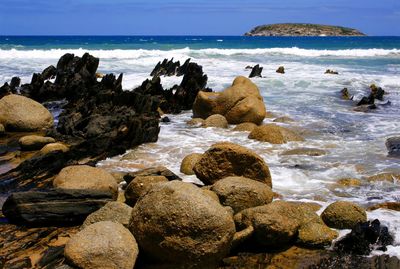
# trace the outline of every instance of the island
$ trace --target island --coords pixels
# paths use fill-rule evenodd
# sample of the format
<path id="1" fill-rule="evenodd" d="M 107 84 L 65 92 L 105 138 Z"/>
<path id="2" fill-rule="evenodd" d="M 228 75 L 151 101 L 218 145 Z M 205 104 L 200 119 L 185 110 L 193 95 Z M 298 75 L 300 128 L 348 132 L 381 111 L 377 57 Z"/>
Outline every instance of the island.
<path id="1" fill-rule="evenodd" d="M 346 27 L 325 25 L 316 24 L 296 23 L 285 23 L 281 24 L 277 24 L 261 25 L 254 28 L 250 31 L 244 34 L 246 36 L 365 36 L 365 34 L 355 29 Z"/>

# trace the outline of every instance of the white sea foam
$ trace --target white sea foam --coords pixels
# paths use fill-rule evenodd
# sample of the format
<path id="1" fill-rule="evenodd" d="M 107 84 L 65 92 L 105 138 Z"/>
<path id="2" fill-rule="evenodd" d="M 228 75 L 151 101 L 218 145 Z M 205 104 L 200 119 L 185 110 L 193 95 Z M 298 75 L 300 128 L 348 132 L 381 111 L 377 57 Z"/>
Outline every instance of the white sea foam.
<path id="1" fill-rule="evenodd" d="M 304 57 L 319 57 L 323 56 L 342 57 L 372 57 L 383 56 L 400 57 L 400 49 L 356 49 L 334 50 L 303 49 L 295 47 L 290 48 L 242 49 L 218 49 L 214 48 L 204 49 L 191 49 L 187 47 L 182 49 L 166 50 L 148 50 L 144 49 L 128 50 L 119 49 L 109 50 L 89 50 L 81 48 L 79 49 L 60 49 L 40 50 L 36 49 L 32 50 L 25 50 L 9 49 L 11 50 L 0 49 L 0 59 L 16 58 L 20 58 L 24 59 L 28 58 L 39 59 L 43 58 L 48 59 L 57 59 L 65 53 L 73 53 L 79 56 L 86 52 L 89 52 L 97 57 L 104 59 L 112 58 L 115 59 L 135 59 L 148 56 L 153 57 L 157 56 L 164 57 L 171 57 L 174 55 L 188 55 L 221 56 L 244 55 L 290 55 Z"/>

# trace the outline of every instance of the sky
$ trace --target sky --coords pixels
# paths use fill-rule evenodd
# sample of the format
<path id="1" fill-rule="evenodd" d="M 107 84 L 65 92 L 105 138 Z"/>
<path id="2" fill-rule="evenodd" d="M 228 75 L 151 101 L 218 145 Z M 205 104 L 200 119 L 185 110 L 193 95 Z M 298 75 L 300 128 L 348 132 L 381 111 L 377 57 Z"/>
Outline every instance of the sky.
<path id="1" fill-rule="evenodd" d="M 257 25 L 277 23 L 313 23 L 345 26 L 355 28 L 369 35 L 393 35 L 400 36 L 400 0 L 336 0 L 332 1 L 302 0 L 197 0 L 90 0 L 0 0 L 0 35 L 241 35 Z"/>

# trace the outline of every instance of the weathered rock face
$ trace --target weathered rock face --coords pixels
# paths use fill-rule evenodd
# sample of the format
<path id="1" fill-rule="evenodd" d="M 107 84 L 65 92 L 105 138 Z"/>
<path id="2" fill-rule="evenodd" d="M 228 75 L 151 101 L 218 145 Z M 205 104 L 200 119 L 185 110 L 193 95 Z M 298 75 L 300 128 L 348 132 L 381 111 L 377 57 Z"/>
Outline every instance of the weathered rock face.
<path id="1" fill-rule="evenodd" d="M 31 99 L 21 96 L 12 94 L 4 97 L 0 100 L 0 122 L 4 125 L 7 130 L 16 131 L 33 131 L 44 130 L 53 127 L 53 118 L 50 112 L 44 107 L 40 104 Z"/>
<path id="2" fill-rule="evenodd" d="M 188 155 L 182 160 L 180 168 L 180 172 L 181 172 L 187 175 L 193 175 L 195 174 L 193 170 L 194 167 L 198 161 L 202 158 L 202 154 L 198 153 L 193 153 Z"/>
<path id="3" fill-rule="evenodd" d="M 366 222 L 367 218 L 366 211 L 362 208 L 354 203 L 343 201 L 339 201 L 329 205 L 323 212 L 321 215 L 321 217 L 325 223 L 327 225 L 332 228 L 341 229 L 352 229 L 355 225 L 359 223 Z"/>
<path id="4" fill-rule="evenodd" d="M 253 129 L 253 131 L 249 134 L 249 138 L 264 142 L 268 142 L 272 144 L 282 144 L 286 143 L 290 141 L 304 141 L 304 139 L 293 131 L 283 127 L 273 124 L 267 124 L 265 125 L 259 126 Z"/>
<path id="5" fill-rule="evenodd" d="M 223 128 L 228 128 L 228 122 L 225 117 L 219 114 L 215 114 L 210 116 L 203 122 L 202 127 L 206 127 L 206 128 L 210 127 Z"/>
<path id="6" fill-rule="evenodd" d="M 273 199 L 273 193 L 270 187 L 266 184 L 261 182 L 246 178 L 242 177 L 228 177 L 218 181 L 211 186 L 211 190 L 217 194 L 222 205 L 231 207 L 235 213 L 237 213 L 244 209 L 264 205 L 270 203 Z"/>
<path id="7" fill-rule="evenodd" d="M 260 124 L 266 116 L 265 104 L 257 86 L 247 78 L 243 77 L 238 77 L 233 81 L 232 86 L 219 93 L 206 93 L 200 92 L 197 97 L 193 105 L 193 111 L 194 117 L 206 118 L 211 115 L 216 114 L 220 114 L 226 117 L 229 124 L 237 124 L 245 122 L 252 122 L 256 124 Z"/>
<path id="8" fill-rule="evenodd" d="M 132 208 L 124 203 L 118 202 L 110 202 L 98 210 L 90 214 L 86 219 L 82 225 L 81 229 L 85 228 L 90 225 L 102 221 L 110 221 L 122 224 L 126 227 L 128 227 L 129 221 L 131 216 Z"/>
<path id="9" fill-rule="evenodd" d="M 269 168 L 262 158 L 258 155 L 246 148 L 232 143 L 218 143 L 213 145 L 210 149 L 205 152 L 199 162 L 195 165 L 194 170 L 197 177 L 206 184 L 213 184 L 223 178 L 231 176 L 241 176 L 265 183 L 270 187 L 272 187 L 272 182 Z"/>
<path id="10" fill-rule="evenodd" d="M 380 221 L 376 219 L 377 220 L 359 223 L 355 226 L 353 228 L 351 232 L 335 244 L 334 248 L 338 251 L 342 253 L 348 253 L 360 255 L 369 255 L 372 250 L 380 250 L 385 251 L 387 250 L 386 246 L 393 244 L 394 239 L 390 234 L 387 227 L 380 225 Z"/>
<path id="11" fill-rule="evenodd" d="M 12 193 L 7 199 L 3 206 L 2 211 L 11 223 L 27 225 L 47 226 L 56 225 L 66 226 L 76 224 L 81 224 L 89 214 L 99 209 L 107 203 L 114 200 L 109 192 L 96 191 L 92 190 L 50 190 L 48 191 L 35 191 Z"/>
<path id="12" fill-rule="evenodd" d="M 75 166 L 71 166 L 63 168 L 60 172 L 55 178 L 52 185 L 56 188 L 65 189 L 81 189 L 96 190 L 107 191 L 111 193 L 115 198 L 118 193 L 118 185 L 115 179 L 111 174 L 106 171 L 102 169 L 85 165 L 79 165 Z"/>
<path id="13" fill-rule="evenodd" d="M 147 193 L 152 187 L 158 183 L 164 182 L 168 182 L 168 179 L 164 176 L 139 176 L 134 178 L 134 180 L 130 182 L 125 191 L 125 195 L 126 203 L 131 206 L 134 206 L 139 199 L 141 197 Z"/>
<path id="14" fill-rule="evenodd" d="M 191 184 L 176 181 L 161 183 L 156 186 L 140 199 L 133 209 L 130 228 L 138 243 L 140 248 L 150 261 L 156 261 L 165 266 L 169 265 L 173 268 L 213 268 L 229 252 L 231 241 L 235 232 L 234 222 L 231 214 L 215 200 L 206 194 L 199 188 Z"/>
<path id="15" fill-rule="evenodd" d="M 139 252 L 137 243 L 135 239 L 129 231 L 121 224 L 109 221 L 102 221 L 88 226 L 81 231 L 71 237 L 65 247 L 65 256 L 68 261 L 80 268 L 95 269 L 131 269 L 134 267 Z"/>
<path id="16" fill-rule="evenodd" d="M 56 142 L 55 141 L 55 139 L 50 137 L 46 137 L 35 135 L 28 135 L 30 136 L 25 136 L 23 137 L 18 141 L 22 150 L 38 150 L 40 149 L 47 144 Z"/>

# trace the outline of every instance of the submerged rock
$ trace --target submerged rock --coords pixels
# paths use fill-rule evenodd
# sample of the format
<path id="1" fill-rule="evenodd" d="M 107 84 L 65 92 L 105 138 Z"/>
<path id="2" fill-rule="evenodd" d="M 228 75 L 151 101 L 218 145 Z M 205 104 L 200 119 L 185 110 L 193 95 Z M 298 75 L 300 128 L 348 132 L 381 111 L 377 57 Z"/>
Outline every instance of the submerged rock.
<path id="1" fill-rule="evenodd" d="M 53 127 L 54 122 L 53 117 L 49 111 L 45 107 L 33 100 L 19 95 L 12 94 L 4 97 L 0 99 L 0 123 L 2 123 L 7 130 L 14 131 L 35 131 L 48 129 Z"/>
<path id="2" fill-rule="evenodd" d="M 261 68 L 259 64 L 258 64 L 256 65 L 255 66 L 250 69 L 252 69 L 250 74 L 249 77 L 249 78 L 258 77 L 262 77 L 262 73 L 261 75 L 263 68 L 262 66 Z"/>
<path id="3" fill-rule="evenodd" d="M 288 150 L 284 151 L 281 155 L 300 155 L 317 156 L 321 156 L 326 155 L 326 151 L 320 149 L 314 148 L 294 148 L 296 149 Z"/>
<path id="4" fill-rule="evenodd" d="M 387 209 L 391 210 L 400 211 L 400 202 L 386 202 L 384 203 L 378 204 L 371 206 L 366 209 L 369 211 L 371 211 L 379 209 Z"/>
<path id="5" fill-rule="evenodd" d="M 356 224 L 367 221 L 367 216 L 365 210 L 359 206 L 353 203 L 344 201 L 339 201 L 331 204 L 322 212 L 321 217 L 325 223 L 327 225 L 332 228 L 341 229 L 352 229 Z"/>
<path id="6" fill-rule="evenodd" d="M 224 256 L 228 254 L 233 236 L 235 232 L 235 228 L 232 216 L 227 210 L 211 197 L 207 195 L 199 188 L 191 184 L 175 181 L 165 183 L 160 183 L 149 191 L 146 196 L 139 200 L 133 209 L 130 228 L 146 258 L 150 261 L 155 261 L 169 268 L 214 268 Z"/>
<path id="7" fill-rule="evenodd" d="M 285 74 L 285 70 L 284 66 L 282 66 L 278 67 L 278 69 L 276 71 L 276 73 Z"/>
<path id="8" fill-rule="evenodd" d="M 268 166 L 260 156 L 246 148 L 236 144 L 226 142 L 222 143 L 213 144 L 210 149 L 205 152 L 199 162 L 194 167 L 194 171 L 197 177 L 205 184 L 213 184 L 219 180 L 231 176 L 241 176 L 265 183 L 270 187 L 272 187 L 271 175 Z"/>
<path id="9" fill-rule="evenodd" d="M 71 237 L 65 247 L 65 256 L 68 261 L 80 268 L 95 269 L 132 269 L 136 262 L 139 252 L 138 246 L 135 239 L 131 233 L 121 224 L 109 221 L 102 221 L 88 226 L 76 234 Z"/>
<path id="10" fill-rule="evenodd" d="M 304 138 L 297 134 L 293 131 L 283 127 L 273 124 L 265 124 L 267 125 L 262 125 L 255 128 L 253 130 L 249 135 L 249 138 L 264 142 L 268 142 L 272 144 L 282 144 L 286 143 L 290 141 L 304 141 Z"/>
<path id="11" fill-rule="evenodd" d="M 398 137 L 391 137 L 387 139 L 385 144 L 387 149 L 388 149 L 388 153 L 390 157 L 400 157 L 400 136 Z"/>
<path id="12" fill-rule="evenodd" d="M 351 96 L 347 88 L 345 88 L 341 90 L 341 98 L 345 100 L 352 100 L 353 98 L 353 96 Z"/>
<path id="13" fill-rule="evenodd" d="M 253 123 L 249 122 L 245 122 L 245 123 L 238 124 L 233 130 L 234 131 L 240 131 L 245 132 L 243 131 L 251 132 L 255 127 L 256 129 L 257 125 Z"/>
<path id="14" fill-rule="evenodd" d="M 325 74 L 329 74 L 338 75 L 339 73 L 338 72 L 333 70 L 327 69 L 325 72 Z"/>
<path id="15" fill-rule="evenodd" d="M 206 128 L 210 127 L 223 128 L 228 128 L 228 122 L 224 116 L 219 114 L 215 114 L 210 116 L 203 122 L 202 127 L 206 127 Z"/>

